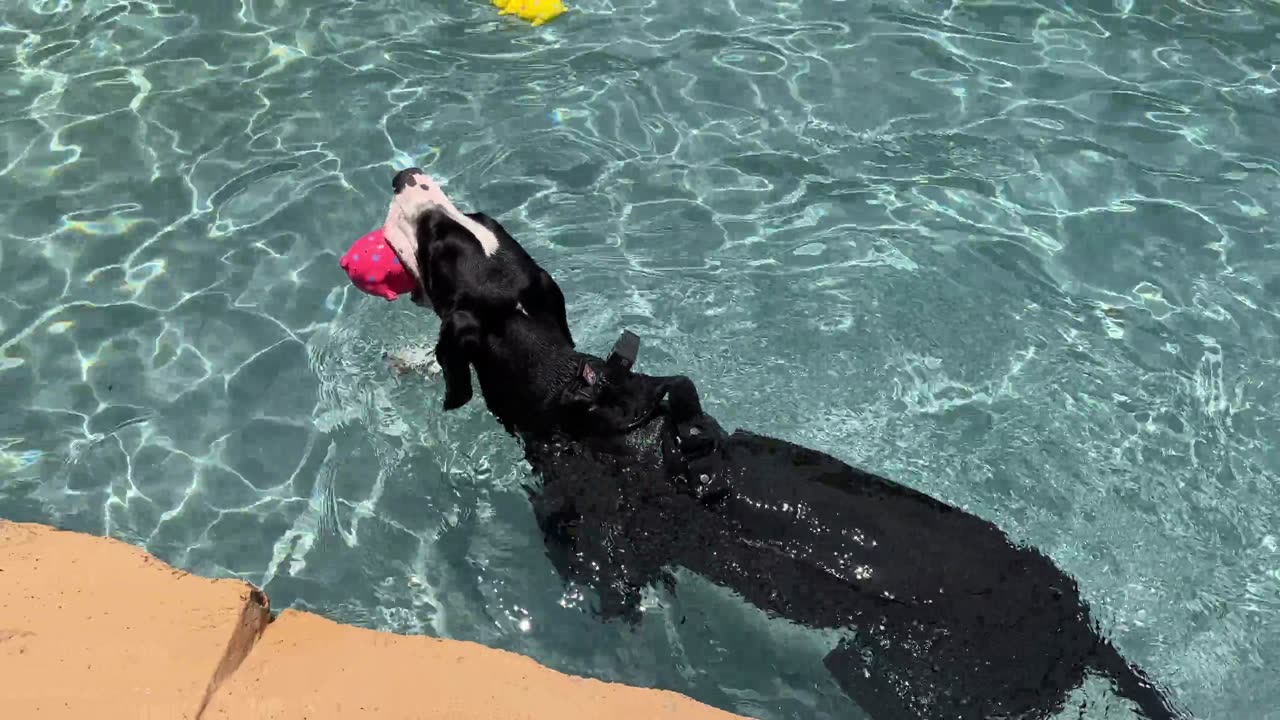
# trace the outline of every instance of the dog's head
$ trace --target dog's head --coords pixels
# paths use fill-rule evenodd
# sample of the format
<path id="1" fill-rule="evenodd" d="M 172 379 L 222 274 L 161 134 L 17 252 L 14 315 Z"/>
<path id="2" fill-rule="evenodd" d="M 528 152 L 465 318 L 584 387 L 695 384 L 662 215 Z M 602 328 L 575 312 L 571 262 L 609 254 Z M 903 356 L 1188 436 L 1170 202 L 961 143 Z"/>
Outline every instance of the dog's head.
<path id="1" fill-rule="evenodd" d="M 495 234 L 457 209 L 441 189 L 439 184 L 417 167 L 400 170 L 392 179 L 393 196 L 384 225 L 385 238 L 419 288 L 412 296 L 416 303 L 423 304 L 428 293 L 428 269 L 422 266 L 423 249 L 429 249 L 443 220 L 451 221 L 448 225 L 460 227 L 475 240 L 486 256 L 493 256 L 498 250 L 499 242 Z"/>

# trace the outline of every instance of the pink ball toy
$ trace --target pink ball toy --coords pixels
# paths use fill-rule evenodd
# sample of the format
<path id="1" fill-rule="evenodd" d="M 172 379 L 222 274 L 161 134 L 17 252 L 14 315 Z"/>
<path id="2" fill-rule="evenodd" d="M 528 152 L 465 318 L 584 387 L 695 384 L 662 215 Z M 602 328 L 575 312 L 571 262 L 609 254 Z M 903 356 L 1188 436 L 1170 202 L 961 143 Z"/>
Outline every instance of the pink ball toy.
<path id="1" fill-rule="evenodd" d="M 359 238 L 341 258 L 339 264 L 346 272 L 354 285 L 363 292 L 392 301 L 402 294 L 410 294 L 416 287 L 416 283 L 400 261 L 396 254 L 386 242 L 383 228 L 378 228 Z"/>

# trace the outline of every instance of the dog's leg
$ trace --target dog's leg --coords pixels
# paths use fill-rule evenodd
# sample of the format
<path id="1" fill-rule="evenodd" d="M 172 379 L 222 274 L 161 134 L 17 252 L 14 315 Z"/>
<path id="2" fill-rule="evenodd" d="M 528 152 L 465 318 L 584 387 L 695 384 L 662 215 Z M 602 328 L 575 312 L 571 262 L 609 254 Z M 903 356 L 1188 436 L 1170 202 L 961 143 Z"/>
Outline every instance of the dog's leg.
<path id="1" fill-rule="evenodd" d="M 543 533 L 548 558 L 563 581 L 581 584 L 595 592 L 598 597 L 597 615 L 604 621 L 619 619 L 633 625 L 640 621 L 641 586 L 609 554 L 594 527 L 586 523 L 573 505 L 573 500 L 559 496 L 548 497 L 536 491 L 527 492 L 534 506 L 535 516 Z"/>
<path id="2" fill-rule="evenodd" d="M 640 605 L 642 588 L 664 580 L 674 556 L 667 533 L 654 533 L 638 539 L 633 532 L 636 512 L 642 510 L 640 499 L 632 496 L 636 487 L 654 482 L 631 456 L 599 455 L 575 441 L 565 444 L 534 441 L 525 443 L 526 457 L 535 475 L 541 477 L 541 487 L 529 493 L 533 512 L 547 547 L 548 556 L 561 578 L 591 590 L 597 597 L 596 615 L 604 621 L 619 619 L 634 626 L 642 617 Z"/>
<path id="3" fill-rule="evenodd" d="M 1147 720 L 1173 720 L 1189 717 L 1186 713 L 1175 705 L 1162 691 L 1141 669 L 1125 660 L 1108 640 L 1102 640 L 1099 645 L 1098 652 L 1095 662 L 1098 670 L 1114 683 L 1118 694 L 1137 705 Z"/>
<path id="4" fill-rule="evenodd" d="M 861 648 L 849 640 L 844 640 L 824 658 L 824 664 L 840 688 L 873 720 L 926 720 L 933 717 L 945 717 L 951 720 L 986 720 L 973 715 L 950 715 L 941 707 L 934 708 L 938 714 L 931 714 L 928 704 L 922 705 L 909 695 L 913 689 L 909 687 L 897 687 L 892 677 L 886 676 L 884 664 L 876 662 L 873 654 L 877 650 Z"/>
<path id="5" fill-rule="evenodd" d="M 397 376 L 416 374 L 427 376 L 437 375 L 442 371 L 431 345 L 418 345 L 398 348 L 384 352 L 383 358 L 390 370 Z"/>

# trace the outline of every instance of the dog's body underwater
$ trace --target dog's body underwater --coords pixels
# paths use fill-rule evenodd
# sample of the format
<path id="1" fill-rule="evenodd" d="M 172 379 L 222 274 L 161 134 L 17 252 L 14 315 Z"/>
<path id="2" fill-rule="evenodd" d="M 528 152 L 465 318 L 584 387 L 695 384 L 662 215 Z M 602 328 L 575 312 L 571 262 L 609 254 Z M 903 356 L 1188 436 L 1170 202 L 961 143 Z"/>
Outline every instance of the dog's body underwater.
<path id="1" fill-rule="evenodd" d="M 449 298 L 424 287 L 442 321 L 438 351 L 455 408 L 460 374 L 474 368 L 488 409 L 519 439 L 540 482 L 529 495 L 551 559 L 563 577 L 591 587 L 599 596 L 602 616 L 636 618 L 641 588 L 668 579 L 679 566 L 732 590 L 771 614 L 810 627 L 848 630 L 848 635 L 824 661 L 838 684 L 873 720 L 1043 718 L 1062 708 L 1068 696 L 1090 672 L 1106 677 L 1150 719 L 1182 717 L 1156 687 L 1100 634 L 1073 580 L 1036 549 L 1014 545 L 994 524 L 883 478 L 861 471 L 828 455 L 777 439 L 742 431 L 727 433 L 702 408 L 694 384 L 682 376 L 656 377 L 633 372 L 634 342 L 608 359 L 578 352 L 568 334 L 559 287 L 549 299 L 535 296 L 548 291 L 528 255 L 504 255 L 501 250 L 486 260 L 504 268 L 494 276 L 532 275 L 510 285 L 524 293 L 521 301 L 470 309 L 451 282 Z M 428 212 L 416 220 L 415 249 L 422 273 L 450 274 L 451 267 L 435 265 L 428 248 L 465 236 L 468 228 Z M 479 318 L 459 340 L 451 312 Z M 486 298 L 501 296 L 503 287 L 488 287 Z M 477 215 L 490 228 L 500 225 Z"/>

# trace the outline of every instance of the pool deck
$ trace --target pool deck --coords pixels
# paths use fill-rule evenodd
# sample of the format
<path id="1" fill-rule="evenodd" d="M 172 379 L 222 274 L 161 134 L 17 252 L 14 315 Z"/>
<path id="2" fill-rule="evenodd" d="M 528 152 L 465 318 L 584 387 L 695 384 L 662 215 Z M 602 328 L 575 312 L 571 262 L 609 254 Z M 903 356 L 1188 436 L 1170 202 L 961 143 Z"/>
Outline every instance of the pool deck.
<path id="1" fill-rule="evenodd" d="M 5 718 L 62 718 L 204 720 L 227 718 L 273 720 L 354 718 L 458 720 L 552 718 L 729 720 L 738 717 L 671 692 L 637 688 L 561 674 L 523 656 L 473 643 L 387 633 L 338 624 L 313 614 L 286 609 L 273 619 L 266 595 L 246 582 L 205 578 L 185 573 L 124 542 L 37 525 L 0 521 L 0 703 Z"/>

